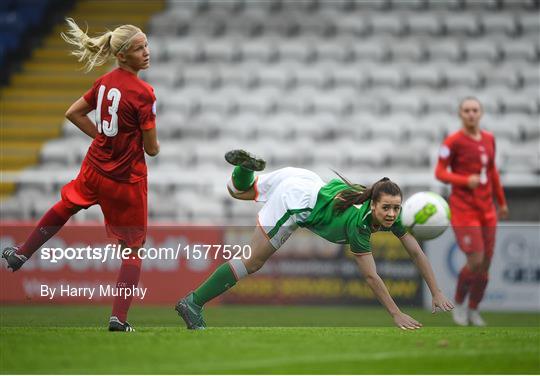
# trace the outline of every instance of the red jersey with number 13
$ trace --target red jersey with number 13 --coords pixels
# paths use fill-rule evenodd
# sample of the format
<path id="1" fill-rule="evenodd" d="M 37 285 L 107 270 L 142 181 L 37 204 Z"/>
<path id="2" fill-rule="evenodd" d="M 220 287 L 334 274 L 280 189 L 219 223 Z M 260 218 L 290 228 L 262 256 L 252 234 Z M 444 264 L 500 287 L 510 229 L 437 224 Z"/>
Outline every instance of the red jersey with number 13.
<path id="1" fill-rule="evenodd" d="M 499 206 L 505 203 L 504 195 L 495 163 L 495 137 L 489 132 L 482 130 L 480 140 L 475 140 L 460 130 L 447 137 L 440 149 L 439 160 L 437 167 L 437 175 L 442 180 L 452 184 L 452 193 L 449 200 L 452 208 L 460 210 L 475 210 L 488 211 L 494 208 L 493 196 L 495 192 Z M 480 184 L 473 190 L 467 187 L 468 177 L 474 174 L 480 176 Z M 452 172 L 447 171 L 449 165 Z"/>
<path id="2" fill-rule="evenodd" d="M 86 156 L 85 160 L 103 175 L 120 182 L 136 182 L 147 177 L 147 171 L 143 146 L 142 131 L 155 128 L 156 100 L 153 89 L 149 84 L 141 80 L 134 74 L 120 68 L 118 68 L 97 79 L 92 88 L 82 96 L 95 110 L 96 125 L 98 129 L 98 135 L 92 143 Z"/>

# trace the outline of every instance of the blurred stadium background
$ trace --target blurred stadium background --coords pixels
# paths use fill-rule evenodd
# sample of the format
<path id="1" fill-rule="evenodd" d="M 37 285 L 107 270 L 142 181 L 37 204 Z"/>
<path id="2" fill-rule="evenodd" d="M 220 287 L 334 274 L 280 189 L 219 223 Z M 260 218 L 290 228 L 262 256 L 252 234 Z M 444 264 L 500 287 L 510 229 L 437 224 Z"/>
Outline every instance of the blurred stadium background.
<path id="1" fill-rule="evenodd" d="M 140 76 L 154 86 L 158 102 L 158 131 L 162 151 L 157 158 L 149 158 L 149 220 L 152 225 L 216 225 L 213 236 L 232 242 L 245 238 L 247 228 L 227 229 L 223 225 L 253 226 L 258 205 L 229 199 L 225 186 L 231 169 L 223 160 L 223 153 L 232 148 L 244 147 L 268 159 L 268 170 L 291 165 L 312 169 L 328 180 L 336 169 L 355 182 L 367 184 L 387 175 L 403 186 L 406 195 L 425 189 L 448 195 L 448 188 L 436 181 L 433 172 L 439 146 L 446 135 L 460 127 L 456 109 L 461 98 L 470 95 L 479 97 L 486 111 L 481 125 L 496 134 L 498 163 L 510 208 L 510 220 L 521 226 L 510 235 L 518 251 L 516 260 L 529 287 L 538 287 L 538 243 L 535 230 L 540 220 L 540 9 L 539 0 L 252 0 L 144 1 L 3 0 L 0 5 L 1 119 L 1 217 L 3 225 L 2 245 L 21 239 L 15 230 L 38 219 L 58 199 L 61 186 L 75 177 L 91 140 L 63 117 L 65 111 L 110 65 L 85 75 L 58 34 L 65 29 L 64 17 L 71 17 L 94 33 L 126 23 L 138 24 L 148 33 L 153 65 Z M 341 248 L 300 232 L 261 274 L 228 293 L 230 302 L 297 302 L 374 302 Z M 416 305 L 422 303 L 421 284 L 415 269 L 395 241 L 384 237 L 375 240 L 379 268 L 396 299 Z M 146 265 L 142 281 L 148 284 L 161 273 L 185 271 L 188 291 L 211 270 L 209 265 L 170 270 L 155 263 Z M 450 268 L 446 258 L 457 257 L 449 231 L 437 246 L 445 249 L 436 268 Z M 75 215 L 70 224 L 95 223 L 103 219 L 98 205 Z M 26 277 L 39 265 L 17 274 L 20 297 L 35 294 Z M 177 288 L 149 302 L 171 302 L 178 296 Z M 276 298 L 271 273 L 288 276 L 280 281 L 280 296 Z M 93 274 L 99 266 L 77 267 L 68 262 L 67 267 Z M 189 229 L 175 232 L 178 238 L 198 239 Z M 159 244 L 163 236 L 151 232 L 149 244 Z M 532 308 L 540 308 L 540 297 L 532 293 Z M 530 228 L 523 244 L 519 237 L 525 225 Z M 77 235 L 65 235 L 64 244 L 77 240 Z M 3 301 L 21 301 L 16 296 L 4 297 Z M 6 273 L 1 273 L 3 282 L 10 283 Z M 102 278 L 114 278 L 113 270 Z M 501 303 L 494 295 L 493 305 Z M 190 273 L 200 273 L 190 280 Z"/>

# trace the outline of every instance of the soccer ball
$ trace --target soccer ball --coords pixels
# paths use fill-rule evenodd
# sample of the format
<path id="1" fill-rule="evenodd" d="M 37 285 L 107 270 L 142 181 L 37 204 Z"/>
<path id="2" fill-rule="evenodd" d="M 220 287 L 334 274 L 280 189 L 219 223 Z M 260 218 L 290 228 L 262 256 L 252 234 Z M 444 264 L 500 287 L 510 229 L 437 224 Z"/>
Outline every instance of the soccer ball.
<path id="1" fill-rule="evenodd" d="M 433 239 L 441 235 L 449 225 L 450 219 L 450 210 L 446 201 L 438 194 L 431 192 L 419 192 L 407 199 L 403 206 L 401 216 L 402 222 L 409 232 L 419 240 L 428 240 Z"/>

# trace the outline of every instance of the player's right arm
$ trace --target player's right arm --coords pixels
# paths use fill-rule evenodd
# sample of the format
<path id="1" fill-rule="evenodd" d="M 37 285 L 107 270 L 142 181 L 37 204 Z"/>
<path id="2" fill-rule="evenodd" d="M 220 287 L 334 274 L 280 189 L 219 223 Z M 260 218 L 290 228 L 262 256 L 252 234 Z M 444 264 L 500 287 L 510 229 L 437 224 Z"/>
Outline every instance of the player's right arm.
<path id="1" fill-rule="evenodd" d="M 376 297 L 387 310 L 392 317 L 395 325 L 402 329 L 417 329 L 423 326 L 419 322 L 401 311 L 392 298 L 386 286 L 383 281 L 377 273 L 374 259 L 371 253 L 360 253 L 356 255 L 356 260 L 360 270 L 369 286 L 375 295 Z"/>
<path id="2" fill-rule="evenodd" d="M 87 115 L 90 112 L 95 108 L 87 102 L 84 97 L 81 97 L 71 105 L 65 114 L 65 117 L 75 125 L 83 132 L 93 139 L 99 134 L 95 126 Z"/>
<path id="3" fill-rule="evenodd" d="M 460 186 L 466 186 L 473 190 L 480 184 L 480 175 L 474 174 L 467 176 L 455 173 L 448 170 L 452 160 L 454 152 L 451 142 L 447 139 L 440 148 L 438 162 L 435 171 L 436 178 L 442 182 Z"/>

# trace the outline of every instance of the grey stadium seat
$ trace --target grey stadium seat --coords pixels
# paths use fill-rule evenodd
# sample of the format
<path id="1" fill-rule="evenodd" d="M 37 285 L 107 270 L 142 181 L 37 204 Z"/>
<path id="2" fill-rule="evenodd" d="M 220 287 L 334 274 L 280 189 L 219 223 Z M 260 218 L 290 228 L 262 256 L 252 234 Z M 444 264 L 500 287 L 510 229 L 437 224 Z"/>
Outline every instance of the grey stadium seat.
<path id="1" fill-rule="evenodd" d="M 485 33 L 488 35 L 492 35 L 495 33 L 499 33 L 508 35 L 513 36 L 517 34 L 518 30 L 518 24 L 515 17 L 509 15 L 504 13 L 482 13 L 480 16 L 481 23 Z"/>
<path id="2" fill-rule="evenodd" d="M 491 62 L 495 62 L 499 61 L 502 56 L 500 49 L 496 42 L 491 39 L 493 38 L 481 38 L 483 39 L 471 40 L 467 40 L 463 45 L 465 55 L 468 60 L 485 60 Z"/>
<path id="3" fill-rule="evenodd" d="M 467 13 L 446 13 L 443 17 L 445 28 L 448 33 L 452 34 L 477 35 L 481 31 L 479 20 L 477 16 L 473 14 Z"/>
<path id="4" fill-rule="evenodd" d="M 436 16 L 436 14 L 432 12 L 428 12 L 424 13 L 420 12 L 421 13 L 411 13 L 404 16 L 410 32 L 415 34 L 422 35 L 440 35 L 443 30 L 443 24 L 440 18 Z M 437 1 L 437 3 L 442 3 L 444 2 Z"/>
<path id="5" fill-rule="evenodd" d="M 387 33 L 388 34 L 399 35 L 403 34 L 406 30 L 406 26 L 405 21 L 401 17 L 397 17 L 391 13 L 384 13 L 374 12 L 368 14 L 364 20 L 364 22 L 368 22 L 371 26 L 374 34 L 379 35 Z"/>
<path id="6" fill-rule="evenodd" d="M 425 47 L 422 43 L 417 40 L 411 39 L 399 39 L 394 41 L 391 44 L 390 52 L 393 60 L 396 61 L 414 61 L 414 62 L 423 60 L 427 56 L 427 52 Z"/>
<path id="7" fill-rule="evenodd" d="M 464 52 L 461 44 L 458 40 L 454 39 L 441 39 L 443 40 L 438 40 L 427 45 L 427 48 L 430 59 L 434 60 L 447 61 L 457 61 L 462 60 L 464 56 Z"/>
<path id="8" fill-rule="evenodd" d="M 437 67 L 437 65 L 431 64 L 424 65 L 409 65 L 402 68 L 406 77 L 407 81 L 411 86 L 420 87 L 426 87 L 435 88 L 440 86 L 443 82 L 443 76 L 441 71 Z"/>
<path id="9" fill-rule="evenodd" d="M 441 73 L 445 78 L 447 86 L 467 86 L 471 88 L 476 88 L 480 86 L 481 80 L 481 76 L 477 74 L 475 70 L 465 65 L 460 65 L 447 64 L 439 66 Z"/>

